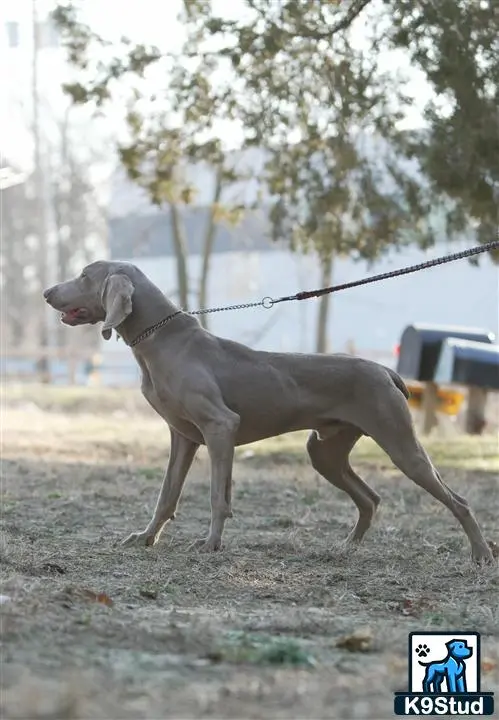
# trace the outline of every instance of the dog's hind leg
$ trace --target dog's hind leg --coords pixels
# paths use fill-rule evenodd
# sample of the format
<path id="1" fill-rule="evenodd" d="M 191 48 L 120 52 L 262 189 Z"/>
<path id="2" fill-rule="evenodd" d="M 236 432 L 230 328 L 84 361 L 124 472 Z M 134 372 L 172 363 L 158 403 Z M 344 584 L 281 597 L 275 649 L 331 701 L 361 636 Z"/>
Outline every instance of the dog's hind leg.
<path id="1" fill-rule="evenodd" d="M 334 434 L 321 439 L 315 431 L 310 434 L 307 444 L 307 451 L 310 457 L 313 468 L 329 482 L 345 492 L 350 496 L 358 509 L 358 519 L 356 524 L 346 540 L 345 545 L 349 545 L 360 542 L 371 525 L 374 516 L 380 500 L 379 495 L 366 484 L 355 472 L 351 467 L 349 461 L 349 455 L 353 447 L 362 434 L 357 428 L 347 425 L 336 430 Z"/>
<path id="2" fill-rule="evenodd" d="M 470 542 L 473 559 L 477 562 L 493 562 L 492 553 L 466 500 L 452 490 L 443 482 L 424 449 L 416 437 L 412 420 L 406 401 L 400 393 L 400 398 L 383 397 L 384 402 L 377 404 L 376 411 L 365 414 L 359 426 L 381 446 L 399 469 L 418 485 L 442 503 L 453 513 L 465 532 Z"/>

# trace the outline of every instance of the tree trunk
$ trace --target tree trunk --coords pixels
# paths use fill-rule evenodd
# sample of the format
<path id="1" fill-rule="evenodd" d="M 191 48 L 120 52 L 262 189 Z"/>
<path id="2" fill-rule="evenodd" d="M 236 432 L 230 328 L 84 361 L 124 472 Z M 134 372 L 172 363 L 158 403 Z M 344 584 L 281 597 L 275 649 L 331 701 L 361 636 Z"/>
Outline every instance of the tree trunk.
<path id="1" fill-rule="evenodd" d="M 68 112 L 67 110 L 64 119 L 60 127 L 60 165 L 50 169 L 53 177 L 52 188 L 52 209 L 55 222 L 56 240 L 57 283 L 65 281 L 69 275 L 69 249 L 72 240 L 66 236 L 66 232 L 72 233 L 72 226 L 70 220 L 68 208 L 68 198 L 66 182 L 70 183 L 72 179 L 68 178 Z M 67 328 L 60 322 L 57 326 L 57 345 L 62 348 L 66 346 L 68 337 Z"/>
<path id="2" fill-rule="evenodd" d="M 188 245 L 184 226 L 179 207 L 175 202 L 169 204 L 173 240 L 176 262 L 178 293 L 179 304 L 182 309 L 187 310 L 189 303 L 189 284 L 187 268 Z"/>
<path id="3" fill-rule="evenodd" d="M 223 183 L 223 169 L 221 165 L 216 168 L 216 181 L 214 194 L 207 222 L 203 246 L 202 266 L 200 280 L 198 296 L 198 304 L 200 309 L 206 307 L 207 303 L 207 289 L 209 274 L 211 257 L 216 233 L 216 207 L 220 201 Z M 204 314 L 199 317 L 201 323 L 204 328 L 208 328 L 208 315 Z"/>
<path id="4" fill-rule="evenodd" d="M 1 252 L 3 279 L 2 293 L 4 300 L 1 304 L 1 316 L 7 330 L 2 332 L 2 345 L 15 347 L 19 347 L 23 342 L 26 330 L 24 323 L 24 318 L 28 301 L 26 286 L 23 275 L 26 258 L 25 245 L 25 237 L 31 232 L 25 223 L 25 219 L 32 209 L 26 201 L 24 184 L 2 190 L 3 199 L 2 216 L 2 237 Z"/>
<path id="5" fill-rule="evenodd" d="M 326 294 L 320 297 L 319 302 L 317 324 L 316 347 L 316 352 L 321 353 L 326 353 L 328 349 L 327 328 L 329 315 L 331 295 Z M 326 258 L 321 259 L 321 287 L 326 287 L 330 286 L 332 282 L 333 266 L 333 252 Z"/>
<path id="6" fill-rule="evenodd" d="M 60 209 L 62 203 L 58 202 L 57 195 L 54 198 L 54 212 L 56 228 L 56 251 L 57 273 L 57 282 L 61 282 L 67 279 L 68 275 L 67 249 L 63 235 L 62 229 L 64 226 L 62 216 Z M 66 346 L 67 335 L 65 326 L 60 322 L 57 326 L 56 335 L 57 337 L 56 342 L 57 346 L 61 348 Z"/>
<path id="7" fill-rule="evenodd" d="M 72 228 L 69 226 L 70 237 L 64 236 L 60 225 L 57 230 L 57 268 L 58 282 L 66 281 L 70 274 L 70 253 Z M 67 327 L 60 322 L 57 327 L 57 344 L 59 348 L 67 347 L 68 343 L 69 335 Z"/>
<path id="8" fill-rule="evenodd" d="M 40 293 L 48 286 L 48 264 L 47 223 L 45 201 L 45 191 L 42 158 L 39 117 L 39 110 L 40 100 L 38 82 L 38 64 L 39 42 L 38 20 L 36 0 L 32 0 L 32 26 L 33 40 L 32 73 L 33 128 L 34 169 L 33 173 L 35 201 L 37 205 L 36 218 L 38 243 L 37 272 Z M 39 333 L 38 340 L 41 351 L 37 364 L 42 382 L 49 383 L 51 379 L 49 362 L 45 352 L 49 343 L 48 310 L 46 304 L 41 304 L 41 315 L 39 319 Z"/>

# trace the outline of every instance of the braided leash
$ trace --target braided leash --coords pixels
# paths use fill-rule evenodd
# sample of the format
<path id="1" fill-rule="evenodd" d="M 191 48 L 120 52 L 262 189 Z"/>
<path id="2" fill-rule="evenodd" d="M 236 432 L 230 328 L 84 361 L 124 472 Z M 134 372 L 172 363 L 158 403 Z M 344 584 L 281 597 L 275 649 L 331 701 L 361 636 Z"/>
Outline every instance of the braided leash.
<path id="1" fill-rule="evenodd" d="M 327 294 L 392 278 L 412 273 L 458 260 L 470 257 L 499 248 L 499 240 L 484 244 L 479 246 L 400 269 L 387 272 L 350 282 L 310 291 L 304 291 L 288 296 L 283 296 L 279 298 L 264 297 L 261 301 L 202 309 L 194 311 L 188 311 L 187 314 L 194 315 L 202 315 L 211 313 L 260 307 L 268 309 L 279 303 L 296 300 L 302 300 L 322 296 Z M 183 310 L 178 310 L 144 331 L 129 344 L 132 348 L 179 315 L 183 314 Z"/>
<path id="2" fill-rule="evenodd" d="M 192 316 L 228 310 L 236 310 L 257 307 L 263 307 L 268 310 L 274 305 L 279 303 L 296 300 L 302 300 L 325 295 L 331 293 L 412 273 L 458 260 L 470 257 L 499 248 L 499 239 L 479 246 L 400 269 L 387 272 L 354 281 L 315 290 L 299 292 L 293 295 L 277 298 L 265 297 L 257 302 L 204 309 L 189 312 Z"/>

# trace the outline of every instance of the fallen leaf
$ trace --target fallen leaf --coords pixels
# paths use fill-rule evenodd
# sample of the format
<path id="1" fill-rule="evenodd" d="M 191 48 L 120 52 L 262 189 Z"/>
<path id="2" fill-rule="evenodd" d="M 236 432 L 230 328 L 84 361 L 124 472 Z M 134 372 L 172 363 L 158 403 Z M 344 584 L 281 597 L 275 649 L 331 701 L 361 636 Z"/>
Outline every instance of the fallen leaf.
<path id="1" fill-rule="evenodd" d="M 409 615 L 413 615 L 415 611 L 415 609 L 413 601 L 409 599 L 404 599 L 402 603 L 402 607 L 401 610 L 402 614 L 407 616 Z"/>
<path id="2" fill-rule="evenodd" d="M 351 652 L 367 652 L 373 649 L 373 637 L 370 628 L 360 629 L 349 635 L 344 636 L 339 639 L 336 644 L 336 647 L 345 649 Z"/>
<path id="3" fill-rule="evenodd" d="M 103 604 L 109 607 L 113 606 L 113 600 L 105 593 L 97 593 L 95 596 L 95 601 Z"/>
<path id="4" fill-rule="evenodd" d="M 389 604 L 390 609 L 397 609 L 405 616 L 414 616 L 431 607 L 431 604 L 427 598 L 419 598 L 414 600 L 409 598 L 404 598 L 403 600 Z"/>
<path id="5" fill-rule="evenodd" d="M 497 665 L 497 661 L 491 658 L 487 657 L 484 657 L 481 663 L 481 668 L 484 673 L 492 672 L 492 671 L 496 669 Z"/>
<path id="6" fill-rule="evenodd" d="M 101 603 L 109 607 L 113 606 L 113 601 L 106 593 L 102 592 L 99 593 L 87 588 L 66 588 L 66 593 L 73 597 L 80 597 L 90 602 Z"/>

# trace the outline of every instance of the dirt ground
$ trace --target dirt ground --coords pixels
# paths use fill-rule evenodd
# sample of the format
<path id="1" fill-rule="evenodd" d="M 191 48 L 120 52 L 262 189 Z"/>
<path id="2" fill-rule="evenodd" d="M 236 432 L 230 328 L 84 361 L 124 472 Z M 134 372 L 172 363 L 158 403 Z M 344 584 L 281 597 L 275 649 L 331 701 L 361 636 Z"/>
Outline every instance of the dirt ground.
<path id="1" fill-rule="evenodd" d="M 338 547 L 351 528 L 356 513 L 349 499 L 318 477 L 307 463 L 300 436 L 239 450 L 235 466 L 234 519 L 228 521 L 223 552 L 202 556 L 189 545 L 206 532 L 209 521 L 208 465 L 205 453 L 200 453 L 189 475 L 177 518 L 154 548 L 123 549 L 119 542 L 131 531 L 144 529 L 152 510 L 168 454 L 168 434 L 165 426 L 132 395 L 101 396 L 39 390 L 3 398 L 2 541 L 0 550 L 2 609 L 0 717 L 25 719 L 120 718 L 392 718 L 394 691 L 407 688 L 407 643 L 410 630 L 474 630 L 482 633 L 482 689 L 499 691 L 499 568 L 479 570 L 469 562 L 467 540 L 450 514 L 395 470 L 387 459 L 365 442 L 357 453 L 355 467 L 383 498 L 375 526 L 358 552 L 346 554 Z M 499 454 L 496 436 L 476 440 L 448 437 L 427 444 L 448 483 L 469 499 L 489 539 L 499 542 Z"/>

